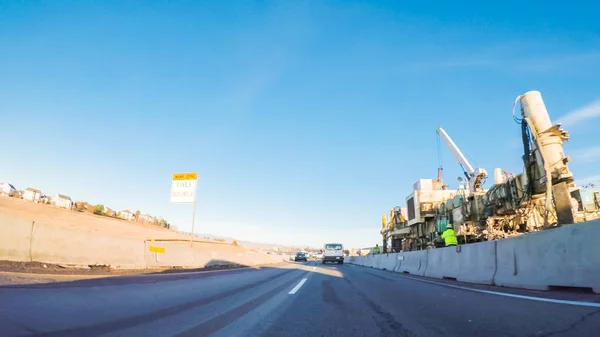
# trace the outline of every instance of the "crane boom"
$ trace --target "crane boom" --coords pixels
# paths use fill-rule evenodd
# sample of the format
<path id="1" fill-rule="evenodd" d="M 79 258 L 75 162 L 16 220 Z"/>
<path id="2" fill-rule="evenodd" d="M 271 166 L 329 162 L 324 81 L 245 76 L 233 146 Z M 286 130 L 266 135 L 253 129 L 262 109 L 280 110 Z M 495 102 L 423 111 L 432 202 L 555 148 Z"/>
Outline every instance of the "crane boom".
<path id="1" fill-rule="evenodd" d="M 436 132 L 440 135 L 441 138 L 448 147 L 454 158 L 465 170 L 465 173 L 469 175 L 467 178 L 473 174 L 475 170 L 473 168 L 461 151 L 442 127 L 439 127 Z"/>
<path id="2" fill-rule="evenodd" d="M 447 146 L 456 161 L 460 164 L 464 171 L 465 176 L 469 184 L 469 188 L 471 192 L 479 191 L 484 181 L 487 177 L 487 173 L 485 169 L 480 168 L 474 169 L 455 143 L 453 141 L 443 128 L 439 127 L 436 132 L 444 142 Z"/>

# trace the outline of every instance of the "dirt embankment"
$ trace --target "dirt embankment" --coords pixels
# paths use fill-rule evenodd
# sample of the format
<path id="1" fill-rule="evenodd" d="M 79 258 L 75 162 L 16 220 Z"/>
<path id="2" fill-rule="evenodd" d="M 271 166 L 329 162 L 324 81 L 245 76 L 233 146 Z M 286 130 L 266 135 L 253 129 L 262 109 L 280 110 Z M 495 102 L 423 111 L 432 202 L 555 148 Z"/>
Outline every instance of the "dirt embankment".
<path id="1" fill-rule="evenodd" d="M 41 223 L 56 225 L 86 233 L 124 238 L 133 238 L 143 240 L 155 239 L 157 241 L 167 240 L 180 241 L 182 245 L 189 240 L 189 236 L 155 225 L 122 220 L 93 214 L 86 212 L 81 212 L 63 209 L 50 205 L 33 203 L 26 200 L 0 196 L 0 212 L 8 215 Z M 242 247 L 234 246 L 228 243 L 223 243 L 218 241 L 194 238 L 194 246 L 200 249 L 206 248 L 212 251 L 219 251 L 242 252 L 247 250 Z"/>
<path id="2" fill-rule="evenodd" d="M 190 269 L 174 268 L 126 270 L 113 269 L 102 266 L 92 266 L 88 268 L 74 268 L 67 266 L 46 263 L 34 262 L 24 262 L 4 261 L 0 260 L 0 286 L 7 285 L 19 285 L 74 281 L 78 280 L 119 276 L 128 276 L 151 275 L 162 274 L 185 273 L 216 270 L 234 269 L 244 267 L 240 265 L 214 266 L 210 267 Z"/>
<path id="3" fill-rule="evenodd" d="M 41 225 L 46 224 L 55 227 L 61 227 L 95 236 L 136 239 L 141 241 L 154 239 L 158 244 L 162 241 L 167 241 L 172 244 L 183 246 L 190 246 L 189 236 L 178 233 L 155 225 L 139 223 L 58 208 L 54 206 L 42 204 L 37 204 L 24 200 L 0 196 L 0 213 L 12 217 L 34 222 Z M 139 275 L 153 273 L 167 273 L 236 268 L 235 264 L 197 269 L 185 269 L 175 268 L 126 270 L 111 268 L 107 266 L 93 266 L 82 268 L 74 268 L 70 266 L 38 262 L 18 262 L 2 260 L 8 256 L 0 256 L 0 284 L 32 283 L 61 281 L 67 278 L 71 279 L 113 276 Z M 245 248 L 211 240 L 206 240 L 195 238 L 193 247 L 197 249 L 220 253 L 241 253 L 248 252 Z"/>
<path id="4" fill-rule="evenodd" d="M 6 261 L 0 260 L 0 273 L 4 272 L 15 273 L 45 274 L 52 275 L 97 275 L 108 276 L 112 275 L 117 276 L 137 275 L 161 273 L 186 272 L 227 269 L 238 267 L 234 265 L 224 266 L 223 265 L 210 267 L 190 269 L 176 268 L 138 269 L 113 269 L 107 266 L 91 266 L 84 268 L 80 266 L 76 267 L 38 262 L 22 262 Z"/>

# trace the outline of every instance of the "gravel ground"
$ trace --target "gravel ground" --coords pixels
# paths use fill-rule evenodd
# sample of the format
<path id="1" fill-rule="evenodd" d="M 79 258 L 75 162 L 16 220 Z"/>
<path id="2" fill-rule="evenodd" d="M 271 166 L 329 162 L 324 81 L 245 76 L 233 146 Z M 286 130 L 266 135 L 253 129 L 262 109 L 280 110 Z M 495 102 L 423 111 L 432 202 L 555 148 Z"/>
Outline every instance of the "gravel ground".
<path id="1" fill-rule="evenodd" d="M 163 273 L 192 272 L 211 270 L 230 269 L 244 267 L 240 265 L 222 266 L 218 266 L 202 268 L 195 268 L 191 269 L 187 268 L 144 269 L 115 269 L 105 266 L 75 267 L 71 266 L 37 262 L 17 262 L 0 260 L 0 272 L 30 273 L 35 274 L 48 274 L 71 275 L 133 275 Z"/>
<path id="2" fill-rule="evenodd" d="M 7 274 L 0 272 L 0 286 L 6 285 L 27 284 L 47 283 L 51 282 L 55 282 L 60 281 L 54 278 L 48 277 L 38 277 L 30 276 L 26 277 L 16 276 L 11 274 Z"/>

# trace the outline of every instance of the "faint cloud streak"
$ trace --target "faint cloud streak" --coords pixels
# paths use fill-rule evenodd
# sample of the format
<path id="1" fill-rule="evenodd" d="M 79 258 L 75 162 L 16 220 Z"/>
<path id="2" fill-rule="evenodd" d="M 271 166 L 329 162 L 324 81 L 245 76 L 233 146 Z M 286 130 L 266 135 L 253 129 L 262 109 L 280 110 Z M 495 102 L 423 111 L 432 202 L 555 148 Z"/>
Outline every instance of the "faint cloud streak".
<path id="1" fill-rule="evenodd" d="M 592 62 L 595 64 L 600 60 L 600 53 L 596 52 L 564 54 L 548 54 L 529 56 L 533 53 L 528 53 L 514 45 L 494 47 L 472 52 L 468 54 L 452 56 L 446 56 L 441 59 L 410 61 L 406 62 L 403 67 L 413 70 L 425 71 L 438 70 L 479 69 L 486 69 L 509 72 L 546 72 L 567 70 L 571 71 L 575 68 L 581 69 Z M 515 51 L 519 52 L 517 55 Z"/>
<path id="2" fill-rule="evenodd" d="M 591 183 L 600 183 L 600 175 L 593 175 L 595 176 L 591 176 L 585 177 L 581 179 L 576 179 L 576 183 L 580 185 Z"/>
<path id="3" fill-rule="evenodd" d="M 265 92 L 269 89 L 269 87 L 279 79 L 285 68 L 286 64 L 286 52 L 283 50 L 279 50 L 275 52 L 266 60 L 261 64 L 256 66 L 250 76 L 239 81 L 239 85 L 227 96 L 227 100 L 233 102 L 242 109 L 246 109 L 251 108 L 257 99 Z"/>
<path id="4" fill-rule="evenodd" d="M 549 71 L 568 69 L 572 69 L 572 67 L 583 66 L 590 62 L 595 62 L 600 61 L 600 53 L 595 52 L 593 53 L 584 53 L 553 55 L 529 58 L 520 60 L 514 59 L 517 70 Z"/>
<path id="5" fill-rule="evenodd" d="M 596 147 L 592 147 L 584 149 L 576 150 L 572 152 L 572 156 L 577 160 L 583 162 L 593 162 L 600 161 L 600 146 L 594 146 Z"/>
<path id="6" fill-rule="evenodd" d="M 564 124 L 573 125 L 580 123 L 593 118 L 600 117 L 600 100 L 596 100 L 596 101 L 577 109 L 570 112 L 563 117 L 558 120 L 560 122 L 564 125 Z"/>

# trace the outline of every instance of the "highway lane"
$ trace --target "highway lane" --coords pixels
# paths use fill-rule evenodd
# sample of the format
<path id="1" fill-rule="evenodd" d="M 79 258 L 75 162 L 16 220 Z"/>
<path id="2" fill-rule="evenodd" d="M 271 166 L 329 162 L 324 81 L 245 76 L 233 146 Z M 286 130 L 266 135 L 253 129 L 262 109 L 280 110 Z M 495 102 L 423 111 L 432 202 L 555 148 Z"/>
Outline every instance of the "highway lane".
<path id="1" fill-rule="evenodd" d="M 600 336 L 600 308 L 551 303 L 494 295 L 423 282 L 390 272 L 348 265 L 322 265 L 311 261 L 307 263 L 285 263 L 276 267 L 222 271 L 210 273 L 176 274 L 98 279 L 65 283 L 6 287 L 0 287 L 0 336 L 303 336 Z"/>

